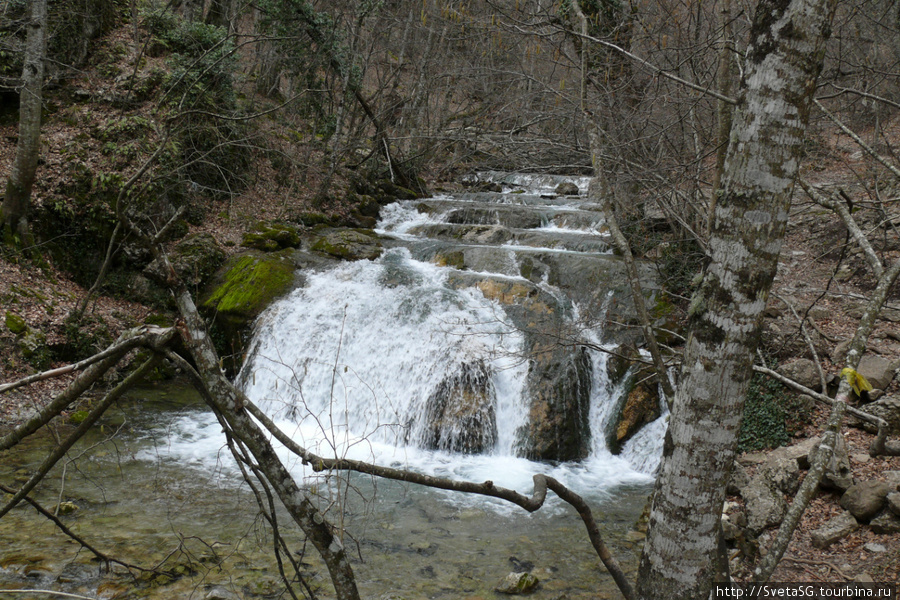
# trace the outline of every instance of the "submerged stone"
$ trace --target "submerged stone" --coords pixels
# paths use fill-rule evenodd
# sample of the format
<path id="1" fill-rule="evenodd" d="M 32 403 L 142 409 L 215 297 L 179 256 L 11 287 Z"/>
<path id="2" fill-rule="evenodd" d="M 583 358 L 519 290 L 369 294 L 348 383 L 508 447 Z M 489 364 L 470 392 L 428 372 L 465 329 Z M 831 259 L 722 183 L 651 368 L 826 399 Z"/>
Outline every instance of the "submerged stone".
<path id="1" fill-rule="evenodd" d="M 535 590 L 539 583 L 538 578 L 530 573 L 510 573 L 495 586 L 495 591 L 499 593 L 511 595 L 527 594 Z"/>

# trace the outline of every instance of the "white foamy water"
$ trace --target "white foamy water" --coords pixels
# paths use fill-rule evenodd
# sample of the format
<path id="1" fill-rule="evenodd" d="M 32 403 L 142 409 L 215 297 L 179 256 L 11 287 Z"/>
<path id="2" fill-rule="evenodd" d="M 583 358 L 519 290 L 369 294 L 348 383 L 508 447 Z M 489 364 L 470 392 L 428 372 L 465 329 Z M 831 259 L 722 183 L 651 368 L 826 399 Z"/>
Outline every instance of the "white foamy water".
<path id="1" fill-rule="evenodd" d="M 589 497 L 605 496 L 620 485 L 648 483 L 658 466 L 667 415 L 641 430 L 625 447 L 621 455 L 613 456 L 604 444 L 615 399 L 623 393 L 608 382 L 605 353 L 591 350 L 592 382 L 590 417 L 592 451 L 584 462 L 552 465 L 530 461 L 516 455 L 517 442 L 528 417 L 527 370 L 524 336 L 512 326 L 501 305 L 484 297 L 477 288 L 454 289 L 447 281 L 450 269 L 414 260 L 405 248 L 389 249 L 379 260 L 344 263 L 329 271 L 309 274 L 305 286 L 273 304 L 260 318 L 238 381 L 250 398 L 271 416 L 295 441 L 321 456 L 350 458 L 463 480 L 492 482 L 527 493 L 536 473 L 547 473 Z M 442 384 L 469 365 L 482 364 L 487 373 L 497 430 L 491 447 L 476 455 L 423 449 L 427 401 Z M 223 438 L 218 424 L 208 413 L 190 413 L 175 421 L 165 448 L 154 448 L 153 457 L 168 457 L 206 469 L 229 467 L 231 458 L 222 456 Z M 398 203 L 385 207 L 379 229 L 403 236 L 416 225 L 439 222 L 440 214 L 420 215 L 412 203 Z M 281 449 L 282 456 L 299 478 L 318 478 Z M 587 341 L 600 346 L 602 333 L 589 331 Z M 535 187 L 555 186 L 559 180 L 540 179 Z M 562 293 L 545 283 L 541 287 L 557 296 Z"/>

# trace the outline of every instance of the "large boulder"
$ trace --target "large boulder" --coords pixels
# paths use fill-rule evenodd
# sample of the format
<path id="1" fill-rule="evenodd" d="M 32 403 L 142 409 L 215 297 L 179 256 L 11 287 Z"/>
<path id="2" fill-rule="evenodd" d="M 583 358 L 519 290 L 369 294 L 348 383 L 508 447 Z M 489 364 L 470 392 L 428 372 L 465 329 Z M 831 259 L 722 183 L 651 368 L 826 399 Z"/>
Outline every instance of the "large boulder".
<path id="1" fill-rule="evenodd" d="M 291 289 L 294 282 L 294 265 L 287 254 L 275 254 L 248 253 L 231 257 L 217 273 L 201 298 L 201 307 L 215 316 L 217 320 L 223 319 L 237 325 L 245 325 L 257 317 L 271 302 Z"/>
<path id="2" fill-rule="evenodd" d="M 784 517 L 787 507 L 783 494 L 773 483 L 765 473 L 757 473 L 741 491 L 747 514 L 747 528 L 754 536 L 759 534 L 766 528 L 780 524 Z"/>
<path id="3" fill-rule="evenodd" d="M 255 251 L 233 256 L 219 269 L 200 297 L 200 310 L 213 319 L 218 349 L 225 358 L 225 369 L 230 374 L 234 374 L 240 366 L 244 345 L 249 335 L 250 327 L 260 313 L 276 299 L 290 291 L 295 284 L 294 265 L 288 252 L 264 253 Z"/>
<path id="4" fill-rule="evenodd" d="M 889 361 L 879 356 L 870 354 L 866 354 L 861 359 L 856 370 L 865 377 L 875 390 L 885 390 L 890 384 L 894 377 L 896 366 Z"/>
<path id="5" fill-rule="evenodd" d="M 592 377 L 592 364 L 586 349 L 572 344 L 563 344 L 560 340 L 577 339 L 577 333 L 565 316 L 569 307 L 540 287 L 528 281 L 460 271 L 448 275 L 448 284 L 456 288 L 476 287 L 485 297 L 502 304 L 506 318 L 525 335 L 524 353 L 528 358 L 528 371 L 526 379 L 526 390 L 529 414 L 527 423 L 518 431 L 519 453 L 532 460 L 562 461 L 580 460 L 588 455 L 590 448 L 589 408 Z"/>
<path id="6" fill-rule="evenodd" d="M 177 275 L 188 286 L 197 288 L 203 286 L 213 275 L 226 258 L 226 252 L 219 244 L 213 235 L 207 232 L 200 232 L 186 237 L 177 244 L 169 255 L 169 259 Z M 155 260 L 144 269 L 144 274 L 151 279 L 164 284 L 166 280 L 166 274 L 159 260 Z"/>
<path id="7" fill-rule="evenodd" d="M 373 231 L 364 229 L 325 228 L 316 232 L 310 244 L 310 249 L 334 257 L 346 260 L 373 260 L 381 256 L 383 249 L 382 243 Z"/>
<path id="8" fill-rule="evenodd" d="M 795 494 L 799 488 L 800 484 L 800 470 L 796 461 L 789 459 L 780 459 L 767 462 L 759 471 L 757 476 L 765 478 L 770 488 L 791 496 Z"/>
<path id="9" fill-rule="evenodd" d="M 893 491 L 888 483 L 880 481 L 868 480 L 854 484 L 842 496 L 840 502 L 841 507 L 848 511 L 858 520 L 867 523 L 881 511 L 885 504 L 887 495 Z"/>
<path id="10" fill-rule="evenodd" d="M 443 380 L 426 402 L 424 427 L 420 443 L 425 448 L 473 454 L 488 452 L 495 443 L 497 432 L 495 409 L 495 396 L 490 372 L 482 360 L 462 365 L 460 371 Z"/>
<path id="11" fill-rule="evenodd" d="M 527 388 L 530 399 L 529 419 L 524 432 L 524 456 L 534 460 L 568 461 L 584 459 L 588 454 L 590 449 L 589 413 L 592 366 L 585 349 L 561 346 L 556 340 L 539 340 L 532 345 L 527 380 Z"/>
<path id="12" fill-rule="evenodd" d="M 811 533 L 811 541 L 813 546 L 820 549 L 823 549 L 840 540 L 859 528 L 857 521 L 850 512 L 844 512 L 839 515 L 826 522 L 823 526 Z"/>
<path id="13" fill-rule="evenodd" d="M 821 380 L 816 365 L 812 360 L 801 358 L 786 362 L 777 368 L 778 373 L 808 388 L 818 391 L 822 390 Z"/>

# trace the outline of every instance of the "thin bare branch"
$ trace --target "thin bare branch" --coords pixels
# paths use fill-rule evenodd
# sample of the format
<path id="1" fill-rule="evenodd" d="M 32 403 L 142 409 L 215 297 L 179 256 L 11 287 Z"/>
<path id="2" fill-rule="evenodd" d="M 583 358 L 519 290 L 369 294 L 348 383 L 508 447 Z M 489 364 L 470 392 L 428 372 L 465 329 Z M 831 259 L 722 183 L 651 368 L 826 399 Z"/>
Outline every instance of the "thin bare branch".
<path id="1" fill-rule="evenodd" d="M 155 348 L 165 346 L 175 333 L 172 328 L 160 328 L 153 326 L 144 326 L 124 332 L 113 346 L 88 360 L 76 363 L 76 367 L 101 356 L 75 379 L 63 392 L 31 418 L 0 439 L 0 451 L 8 449 L 46 424 L 66 408 L 101 377 L 129 351 L 140 346 Z M 19 382 L 14 382 L 13 387 L 19 387 Z M 4 388 L 3 392 L 13 388 Z"/>
<path id="2" fill-rule="evenodd" d="M 816 203 L 835 212 L 841 219 L 856 242 L 863 251 L 869 265 L 877 279 L 884 275 L 884 268 L 881 261 L 878 257 L 866 236 L 859 227 L 845 203 L 839 200 L 829 198 L 818 189 L 807 182 L 803 178 L 799 178 L 799 184 L 810 198 Z"/>
<path id="3" fill-rule="evenodd" d="M 105 396 L 101 403 L 90 411 L 88 415 L 69 437 L 51 451 L 28 481 L 24 484 L 0 510 L 0 519 L 23 499 L 24 499 L 76 442 L 83 437 L 110 406 L 121 397 L 123 393 L 139 381 L 153 368 L 159 363 L 160 357 L 157 353 L 150 358 Z"/>
<path id="4" fill-rule="evenodd" d="M 246 410 L 256 419 L 282 444 L 318 472 L 329 470 L 346 470 L 372 475 L 383 478 L 407 482 L 434 488 L 492 497 L 508 501 L 530 512 L 535 512 L 543 506 L 548 489 L 575 508 L 585 525 L 590 540 L 596 552 L 627 600 L 634 599 L 634 593 L 631 585 L 618 563 L 604 543 L 591 509 L 583 499 L 554 478 L 541 474 L 533 475 L 534 489 L 530 498 L 516 491 L 494 485 L 490 480 L 480 483 L 458 481 L 344 458 L 329 459 L 313 454 L 298 444 L 277 427 L 269 417 L 245 397 L 243 403 Z"/>
<path id="5" fill-rule="evenodd" d="M 833 114 L 824 107 L 818 100 L 814 100 L 815 104 L 823 113 L 827 117 L 862 148 L 869 155 L 888 169 L 895 177 L 900 178 L 900 169 L 893 165 L 866 143 L 861 137 L 848 127 Z"/>

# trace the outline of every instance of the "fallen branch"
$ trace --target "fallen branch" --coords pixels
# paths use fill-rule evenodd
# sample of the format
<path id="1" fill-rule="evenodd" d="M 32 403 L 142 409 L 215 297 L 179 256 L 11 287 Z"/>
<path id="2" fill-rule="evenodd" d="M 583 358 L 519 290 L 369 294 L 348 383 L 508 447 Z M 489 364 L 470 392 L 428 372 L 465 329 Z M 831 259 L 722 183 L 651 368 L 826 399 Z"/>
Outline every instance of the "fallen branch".
<path id="1" fill-rule="evenodd" d="M 149 570 L 111 557 L 97 549 L 84 539 L 70 529 L 55 515 L 29 496 L 27 496 L 23 499 L 34 507 L 36 511 L 54 523 L 57 528 L 65 535 L 79 544 L 97 557 L 102 562 L 107 563 L 107 572 L 110 563 L 118 564 L 126 568 L 142 571 Z M 10 494 L 15 493 L 16 489 L 0 484 L 0 491 Z"/>
<path id="2" fill-rule="evenodd" d="M 829 568 L 846 580 L 850 581 L 854 579 L 853 577 L 846 574 L 838 567 L 826 561 L 815 561 L 802 559 L 791 557 L 783 557 L 783 560 L 794 562 L 804 565 L 817 566 L 825 566 Z"/>
<path id="3" fill-rule="evenodd" d="M 50 452 L 37 470 L 0 510 L 0 519 L 23 499 L 24 499 L 76 442 L 83 437 L 109 407 L 128 389 L 143 378 L 145 374 L 157 365 L 160 360 L 159 355 L 155 355 L 144 363 L 111 391 L 107 395 L 99 405 L 90 411 L 88 415 L 69 437 Z"/>
<path id="4" fill-rule="evenodd" d="M 543 506 L 548 489 L 575 508 L 585 525 L 591 544 L 627 600 L 632 600 L 635 596 L 629 581 L 604 542 L 590 508 L 581 496 L 573 492 L 554 478 L 541 474 L 533 475 L 534 489 L 531 498 L 516 491 L 494 485 L 490 480 L 480 483 L 459 481 L 348 459 L 329 459 L 321 457 L 302 447 L 286 434 L 258 407 L 245 397 L 243 401 L 244 408 L 268 430 L 275 438 L 317 472 L 328 470 L 341 470 L 358 472 L 383 478 L 412 483 L 433 488 L 492 497 L 508 501 L 530 512 L 535 512 Z"/>
<path id="5" fill-rule="evenodd" d="M 125 331 L 113 346 L 102 352 L 73 366 L 69 372 L 86 363 L 90 365 L 86 370 L 79 374 L 65 390 L 35 415 L 0 439 L 0 451 L 9 449 L 26 437 L 32 434 L 59 414 L 99 379 L 129 351 L 139 346 L 158 348 L 165 346 L 174 335 L 174 330 L 170 328 L 159 328 L 152 325 Z M 7 387 L 0 388 L 0 392 L 26 385 L 25 381 L 31 378 L 26 378 Z M 42 380 L 39 377 L 26 383 Z M 48 375 L 44 378 L 56 375 Z"/>
<path id="6" fill-rule="evenodd" d="M 95 600 L 94 598 L 80 595 L 62 592 L 50 590 L 20 589 L 15 590 L 12 589 L 8 590 L 0 590 L 0 593 L 7 594 L 37 594 L 52 595 L 81 600 Z"/>

